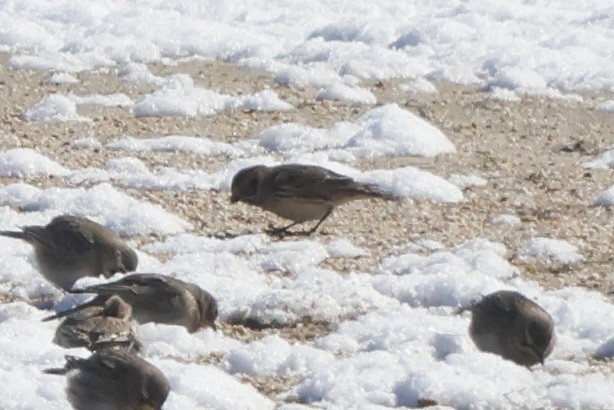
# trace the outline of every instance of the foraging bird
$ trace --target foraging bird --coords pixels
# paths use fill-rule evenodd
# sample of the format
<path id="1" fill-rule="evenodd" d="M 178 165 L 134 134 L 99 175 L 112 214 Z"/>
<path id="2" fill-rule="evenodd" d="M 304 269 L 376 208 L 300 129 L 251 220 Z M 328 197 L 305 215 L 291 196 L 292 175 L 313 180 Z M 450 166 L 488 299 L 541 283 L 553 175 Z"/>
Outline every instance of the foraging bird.
<path id="1" fill-rule="evenodd" d="M 114 282 L 89 286 L 81 289 L 73 289 L 71 293 L 94 293 L 99 296 L 86 303 L 64 312 L 59 313 L 46 319 L 50 319 L 65 316 L 89 307 L 103 305 L 110 296 L 117 295 L 132 307 L 132 316 L 138 323 L 146 323 L 151 322 L 184 326 L 191 333 L 195 332 L 204 327 L 211 327 L 216 330 L 215 320 L 218 314 L 217 302 L 210 294 L 196 285 L 179 280 L 168 276 L 156 274 L 130 274 Z"/>
<path id="2" fill-rule="evenodd" d="M 169 382 L 159 369 L 133 353 L 114 350 L 103 350 L 92 354 L 89 358 L 84 359 L 66 355 L 66 363 L 64 368 L 43 370 L 46 374 L 68 375 L 68 381 L 66 390 L 67 398 L 75 410 L 109 409 L 120 410 L 150 410 L 161 409 L 170 391 Z"/>
<path id="3" fill-rule="evenodd" d="M 54 218 L 45 226 L 24 226 L 21 231 L 0 231 L 0 235 L 21 239 L 31 244 L 34 248 L 39 269 L 45 278 L 55 286 L 68 291 L 78 279 L 87 276 L 97 276 L 102 275 L 109 277 L 118 272 L 127 272 L 136 270 L 138 258 L 135 252 L 115 233 L 102 225 L 83 217 L 63 215 Z"/>
<path id="4" fill-rule="evenodd" d="M 495 353 L 507 359 L 528 367 L 538 363 L 544 363 L 545 358 L 552 352 L 555 342 L 554 324 L 551 317 L 543 308 L 520 293 L 513 291 L 499 291 L 485 296 L 468 309 L 473 313 L 470 328 L 470 335 L 474 342 L 480 350 Z"/>
<path id="5" fill-rule="evenodd" d="M 53 342 L 65 348 L 85 347 L 93 351 L 103 348 L 114 347 L 133 347 L 137 351 L 141 350 L 142 345 L 137 336 L 135 327 L 132 321 L 132 307 L 116 295 L 112 295 L 100 306 L 91 306 L 76 311 L 66 316 L 56 330 Z"/>
<path id="6" fill-rule="evenodd" d="M 240 201 L 257 206 L 293 221 L 290 225 L 279 228 L 271 228 L 266 232 L 280 236 L 291 235 L 311 235 L 332 212 L 335 207 L 352 200 L 376 197 L 388 199 L 393 198 L 388 194 L 383 192 L 375 186 L 358 182 L 351 178 L 318 166 L 294 164 L 286 164 L 272 167 L 259 165 L 246 168 L 239 171 L 234 175 L 231 186 L 231 204 Z M 311 229 L 307 231 L 291 232 L 287 230 L 297 224 L 316 219 L 318 223 Z"/>

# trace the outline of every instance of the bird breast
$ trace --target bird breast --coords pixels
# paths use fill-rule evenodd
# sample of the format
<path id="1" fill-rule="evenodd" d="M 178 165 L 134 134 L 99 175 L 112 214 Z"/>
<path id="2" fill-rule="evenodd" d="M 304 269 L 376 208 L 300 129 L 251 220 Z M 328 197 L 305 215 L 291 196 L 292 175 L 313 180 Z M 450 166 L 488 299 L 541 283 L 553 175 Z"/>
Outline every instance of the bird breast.
<path id="1" fill-rule="evenodd" d="M 263 208 L 276 214 L 282 217 L 299 223 L 312 220 L 319 220 L 327 213 L 330 207 L 327 203 L 320 201 L 311 201 L 296 197 L 280 197 L 276 198 L 273 198 L 265 202 L 261 205 Z"/>

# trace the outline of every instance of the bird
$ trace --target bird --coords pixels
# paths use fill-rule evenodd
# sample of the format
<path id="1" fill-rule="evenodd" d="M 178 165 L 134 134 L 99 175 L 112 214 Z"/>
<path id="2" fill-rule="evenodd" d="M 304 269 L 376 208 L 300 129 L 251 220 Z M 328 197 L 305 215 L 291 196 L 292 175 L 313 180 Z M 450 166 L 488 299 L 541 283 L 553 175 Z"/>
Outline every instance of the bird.
<path id="1" fill-rule="evenodd" d="M 319 227 L 330 215 L 335 207 L 349 201 L 374 197 L 388 199 L 393 199 L 392 195 L 383 191 L 375 185 L 358 182 L 352 178 L 319 166 L 298 164 L 284 164 L 271 167 L 260 165 L 256 165 L 239 170 L 232 178 L 230 203 L 242 202 L 257 206 L 293 222 L 289 225 L 276 228 L 271 227 L 266 232 L 271 235 L 284 236 L 308 236 L 314 233 Z M 312 220 L 317 220 L 317 224 L 309 230 L 299 231 L 288 231 L 295 225 Z"/>
<path id="2" fill-rule="evenodd" d="M 520 293 L 515 291 L 502 290 L 487 295 L 467 309 L 472 312 L 469 334 L 479 350 L 494 353 L 523 366 L 530 367 L 538 363 L 544 364 L 544 360 L 552 352 L 556 340 L 553 321 L 550 315 L 540 306 Z"/>
<path id="3" fill-rule="evenodd" d="M 93 353 L 88 359 L 79 358 L 72 356 L 65 356 L 66 362 L 64 368 L 44 369 L 45 374 L 67 375 L 68 379 L 66 390 L 67 397 L 73 408 L 77 410 L 107 409 L 122 410 L 128 410 L 161 409 L 170 391 L 170 384 L 162 372 L 157 368 L 132 352 L 113 350 L 104 350 Z"/>
<path id="4" fill-rule="evenodd" d="M 55 286 L 64 290 L 69 290 L 78 279 L 87 276 L 102 276 L 109 277 L 118 272 L 124 273 L 136 270 L 138 262 L 137 254 L 113 231 L 87 218 L 70 215 L 61 215 L 54 218 L 45 226 L 24 226 L 21 231 L 0 231 L 0 235 L 24 240 L 33 246 L 39 270 L 46 279 Z"/>
<path id="5" fill-rule="evenodd" d="M 142 344 L 138 338 L 135 325 L 132 321 L 132 307 L 115 294 L 106 300 L 101 306 L 90 306 L 67 315 L 61 322 L 56 330 L 53 342 L 64 348 L 85 347 L 93 351 L 110 347 L 128 347 L 140 352 Z"/>
<path id="6" fill-rule="evenodd" d="M 216 330 L 215 320 L 218 314 L 218 307 L 217 302 L 213 296 L 198 286 L 169 276 L 152 273 L 137 273 L 127 275 L 117 281 L 89 286 L 84 288 L 72 289 L 70 293 L 92 293 L 97 295 L 94 299 L 79 306 L 51 316 L 43 320 L 49 320 L 73 314 L 81 310 L 94 306 L 102 306 L 112 295 L 117 295 L 131 306 L 133 319 L 142 324 L 150 322 L 184 326 L 191 334 L 205 327 L 210 327 Z"/>

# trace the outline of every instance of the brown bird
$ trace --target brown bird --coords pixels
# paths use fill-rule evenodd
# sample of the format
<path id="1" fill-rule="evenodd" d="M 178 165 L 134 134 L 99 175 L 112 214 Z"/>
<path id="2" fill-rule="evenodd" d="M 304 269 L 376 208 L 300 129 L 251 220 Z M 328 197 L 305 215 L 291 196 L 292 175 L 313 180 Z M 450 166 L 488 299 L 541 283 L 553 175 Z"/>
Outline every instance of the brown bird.
<path id="1" fill-rule="evenodd" d="M 335 207 L 349 201 L 374 197 L 392 199 L 391 195 L 382 191 L 373 185 L 358 182 L 351 178 L 318 166 L 294 164 L 286 164 L 272 167 L 259 165 L 246 168 L 239 171 L 234 175 L 231 186 L 231 203 L 239 201 L 254 205 L 294 222 L 289 225 L 278 228 L 270 228 L 267 233 L 281 236 L 290 235 L 311 235 L 332 212 Z M 311 220 L 318 220 L 317 224 L 311 229 L 307 231 L 291 232 L 287 230 L 295 225 Z"/>
<path id="2" fill-rule="evenodd" d="M 0 231 L 0 235 L 21 239 L 31 244 L 34 248 L 39 269 L 45 278 L 57 287 L 68 291 L 78 279 L 87 276 L 111 276 L 115 273 L 134 271 L 138 263 L 138 258 L 135 252 L 115 233 L 102 225 L 83 217 L 63 215 L 54 218 L 45 226 L 24 226 L 21 231 Z"/>
<path id="3" fill-rule="evenodd" d="M 554 324 L 550 315 L 537 304 L 518 292 L 512 291 L 498 291 L 484 297 L 468 309 L 472 311 L 472 319 L 469 332 L 472 339 L 480 350 L 495 353 L 507 359 L 528 367 L 538 363 L 544 363 L 545 358 L 552 352 L 555 342 Z"/>
<path id="4" fill-rule="evenodd" d="M 183 326 L 193 333 L 204 327 L 211 327 L 216 330 L 215 320 L 218 314 L 217 302 L 210 294 L 196 285 L 179 280 L 168 276 L 156 274 L 130 274 L 117 281 L 113 282 L 89 286 L 82 289 L 73 289 L 71 293 L 93 293 L 99 296 L 84 304 L 44 319 L 48 320 L 65 316 L 92 306 L 102 306 L 112 295 L 117 295 L 132 307 L 132 316 L 138 323 L 146 323 L 151 322 Z"/>
<path id="5" fill-rule="evenodd" d="M 66 356 L 66 363 L 63 369 L 46 369 L 44 373 L 63 375 L 68 375 L 68 381 L 66 391 L 67 397 L 73 408 L 79 410 L 109 409 L 118 410 L 153 410 L 161 409 L 170 391 L 169 382 L 159 369 L 133 353 L 115 350 L 105 350 L 93 353 L 88 359 L 79 358 L 72 356 Z"/>
<path id="6" fill-rule="evenodd" d="M 85 347 L 93 351 L 103 348 L 114 347 L 129 347 L 139 351 L 142 345 L 137 336 L 135 326 L 132 320 L 132 308 L 117 295 L 113 295 L 104 302 L 102 306 L 91 306 L 76 311 L 66 316 L 56 330 L 53 342 L 65 348 Z"/>

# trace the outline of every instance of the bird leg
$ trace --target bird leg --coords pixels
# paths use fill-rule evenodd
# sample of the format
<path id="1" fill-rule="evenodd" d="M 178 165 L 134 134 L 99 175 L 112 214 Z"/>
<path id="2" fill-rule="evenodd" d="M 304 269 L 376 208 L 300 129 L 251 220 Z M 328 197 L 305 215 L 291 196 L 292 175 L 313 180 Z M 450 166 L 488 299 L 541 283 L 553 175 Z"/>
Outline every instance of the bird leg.
<path id="1" fill-rule="evenodd" d="M 124 267 L 122 259 L 122 255 L 121 251 L 116 249 L 115 252 L 117 271 L 117 272 L 122 273 L 127 273 L 127 269 Z M 103 276 L 109 277 L 113 275 L 113 272 L 109 272 L 109 274 Z"/>
<path id="2" fill-rule="evenodd" d="M 300 231 L 292 232 L 288 231 L 288 229 L 298 224 L 298 222 L 295 222 L 287 226 L 279 228 L 271 228 L 265 231 L 267 234 L 277 236 L 281 238 L 288 236 L 309 236 L 314 233 L 323 222 L 329 217 L 332 212 L 333 208 L 331 207 L 321 219 L 317 223 L 313 228 L 308 231 Z"/>
<path id="3" fill-rule="evenodd" d="M 288 229 L 298 224 L 297 222 L 294 222 L 284 227 L 276 228 L 275 228 L 271 226 L 267 229 L 265 231 L 268 235 L 282 237 L 296 235 L 293 233 L 288 231 Z"/>
<path id="4" fill-rule="evenodd" d="M 329 217 L 332 212 L 333 208 L 331 207 L 330 207 L 327 212 L 318 222 L 311 230 L 306 232 L 306 236 L 310 235 L 315 232 L 322 223 Z"/>
<path id="5" fill-rule="evenodd" d="M 229 239 L 233 239 L 237 237 L 246 234 L 244 233 L 240 234 L 227 232 L 224 232 L 220 233 L 216 233 L 209 236 L 210 237 L 223 240 Z M 250 233 L 248 232 L 248 234 L 252 234 Z"/>

